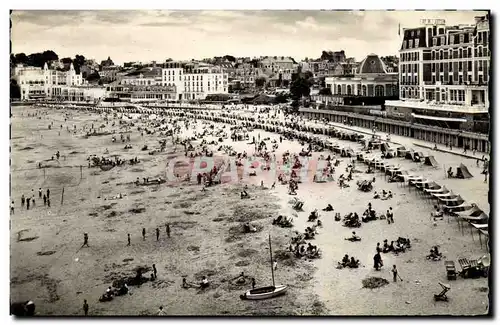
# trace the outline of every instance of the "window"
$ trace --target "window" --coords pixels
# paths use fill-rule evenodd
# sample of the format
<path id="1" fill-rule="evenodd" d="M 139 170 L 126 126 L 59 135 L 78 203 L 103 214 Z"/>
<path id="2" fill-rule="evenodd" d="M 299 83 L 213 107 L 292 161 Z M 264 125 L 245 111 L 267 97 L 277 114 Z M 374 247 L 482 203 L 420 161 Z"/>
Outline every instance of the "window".
<path id="1" fill-rule="evenodd" d="M 460 43 L 464 43 L 464 34 L 461 34 L 460 37 Z"/>
<path id="2" fill-rule="evenodd" d="M 468 71 L 472 71 L 472 61 L 468 61 L 467 64 L 467 69 Z"/>
<path id="3" fill-rule="evenodd" d="M 444 45 L 445 43 L 445 37 L 441 37 L 441 45 Z"/>
<path id="4" fill-rule="evenodd" d="M 450 44 L 454 44 L 454 35 L 450 35 Z"/>
<path id="5" fill-rule="evenodd" d="M 470 47 L 467 49 L 467 57 L 469 57 L 469 59 L 472 55 L 472 51 Z"/>
<path id="6" fill-rule="evenodd" d="M 409 40 L 409 48 L 413 48 L 413 40 Z"/>
<path id="7" fill-rule="evenodd" d="M 488 55 L 488 49 L 485 47 L 483 47 L 482 56 L 487 57 Z"/>
<path id="8" fill-rule="evenodd" d="M 417 30 L 416 33 L 417 37 L 421 36 L 420 35 L 420 30 Z"/>
<path id="9" fill-rule="evenodd" d="M 437 39 L 435 36 L 433 39 L 432 46 L 437 46 Z"/>
<path id="10" fill-rule="evenodd" d="M 411 37 L 414 37 L 414 31 L 411 31 Z"/>
<path id="11" fill-rule="evenodd" d="M 419 47 L 419 39 L 415 39 L 415 46 L 416 48 Z"/>

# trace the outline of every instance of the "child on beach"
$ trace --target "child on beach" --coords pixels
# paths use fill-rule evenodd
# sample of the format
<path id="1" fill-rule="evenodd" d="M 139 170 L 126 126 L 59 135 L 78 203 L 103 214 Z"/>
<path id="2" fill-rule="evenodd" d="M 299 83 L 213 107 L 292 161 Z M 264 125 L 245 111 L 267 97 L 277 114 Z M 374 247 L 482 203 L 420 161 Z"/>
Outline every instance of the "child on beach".
<path id="1" fill-rule="evenodd" d="M 398 271 L 397 270 L 396 265 L 393 265 L 393 267 L 391 271 L 392 271 L 393 275 L 393 281 L 396 282 L 397 282 Z"/>

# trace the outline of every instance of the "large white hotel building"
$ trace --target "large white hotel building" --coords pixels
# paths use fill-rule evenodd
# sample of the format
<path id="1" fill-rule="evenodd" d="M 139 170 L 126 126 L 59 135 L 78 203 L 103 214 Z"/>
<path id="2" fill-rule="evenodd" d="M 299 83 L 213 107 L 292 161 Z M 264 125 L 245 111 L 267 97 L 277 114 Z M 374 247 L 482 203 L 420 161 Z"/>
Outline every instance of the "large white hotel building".
<path id="1" fill-rule="evenodd" d="M 397 109 L 403 114 L 408 111 L 403 108 L 411 109 L 414 118 L 422 120 L 439 120 L 450 123 L 459 123 L 474 120 L 474 114 L 484 115 L 488 113 L 490 103 L 489 98 L 490 64 L 490 35 L 489 20 L 487 16 L 476 17 L 475 24 L 467 25 L 447 26 L 444 19 L 423 20 L 420 27 L 404 29 L 402 43 L 400 51 L 399 76 L 400 85 L 399 89 L 400 101 L 386 101 L 386 106 Z"/>
<path id="2" fill-rule="evenodd" d="M 168 62 L 162 70 L 162 86 L 175 86 L 177 94 L 176 100 L 192 100 L 205 99 L 207 95 L 214 94 L 228 94 L 228 75 L 221 67 L 215 66 L 211 66 L 199 63 L 190 63 Z"/>

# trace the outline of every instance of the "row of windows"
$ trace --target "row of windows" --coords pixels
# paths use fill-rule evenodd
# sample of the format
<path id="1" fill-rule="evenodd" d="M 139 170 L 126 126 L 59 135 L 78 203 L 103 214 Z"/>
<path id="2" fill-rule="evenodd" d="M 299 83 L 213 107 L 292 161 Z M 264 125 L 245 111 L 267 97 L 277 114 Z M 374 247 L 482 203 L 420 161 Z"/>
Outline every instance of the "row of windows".
<path id="1" fill-rule="evenodd" d="M 435 51 L 433 50 L 431 53 L 431 60 L 455 59 L 464 58 L 472 58 L 472 47 L 462 48 L 454 49 Z M 486 57 L 490 55 L 488 48 L 480 46 L 474 49 L 474 57 Z"/>
<path id="2" fill-rule="evenodd" d="M 418 52 L 409 52 L 405 53 L 401 53 L 400 56 L 400 61 L 404 62 L 405 61 L 419 61 L 420 59 L 420 53 Z"/>

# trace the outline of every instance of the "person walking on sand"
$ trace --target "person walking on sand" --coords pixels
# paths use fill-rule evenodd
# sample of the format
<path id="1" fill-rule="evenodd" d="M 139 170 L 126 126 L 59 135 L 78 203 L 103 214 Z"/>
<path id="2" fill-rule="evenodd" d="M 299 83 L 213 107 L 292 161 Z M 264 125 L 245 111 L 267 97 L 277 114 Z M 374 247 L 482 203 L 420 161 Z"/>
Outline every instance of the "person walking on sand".
<path id="1" fill-rule="evenodd" d="M 39 193 L 39 197 L 41 200 L 42 196 L 42 190 L 40 187 L 38 193 Z"/>
<path id="2" fill-rule="evenodd" d="M 256 283 L 255 278 L 252 278 L 252 289 L 256 289 L 255 288 Z"/>
<path id="3" fill-rule="evenodd" d="M 48 200 L 50 197 L 50 189 L 47 189 L 46 193 L 47 197 Z"/>
<path id="4" fill-rule="evenodd" d="M 47 205 L 50 209 L 50 200 L 51 199 L 47 198 Z"/>
<path id="5" fill-rule="evenodd" d="M 156 265 L 154 264 L 152 265 L 154 277 L 156 280 L 157 276 L 157 272 Z"/>
<path id="6" fill-rule="evenodd" d="M 144 227 L 142 230 L 142 234 L 143 240 L 145 240 L 146 234 L 146 230 Z"/>
<path id="7" fill-rule="evenodd" d="M 13 216 L 14 212 L 14 201 L 12 201 L 10 207 L 10 212 Z"/>
<path id="8" fill-rule="evenodd" d="M 47 202 L 47 198 L 45 194 L 44 193 L 43 198 L 44 206 L 46 206 Z"/>
<path id="9" fill-rule="evenodd" d="M 30 207 L 30 199 L 29 196 L 26 200 L 26 207 L 28 211 Z"/>
<path id="10" fill-rule="evenodd" d="M 86 233 L 84 233 L 84 242 L 82 246 L 82 247 L 86 246 L 89 247 L 88 240 L 88 234 Z"/>
<path id="11" fill-rule="evenodd" d="M 393 264 L 393 267 L 391 271 L 393 274 L 393 281 L 396 282 L 397 282 L 398 271 L 395 264 L 394 266 Z"/>
<path id="12" fill-rule="evenodd" d="M 131 244 L 131 240 L 129 232 L 127 235 L 127 239 L 128 241 L 127 246 L 130 246 Z"/>
<path id="13" fill-rule="evenodd" d="M 21 201 L 21 207 L 24 208 L 25 202 L 26 200 L 24 194 L 22 194 Z"/>
<path id="14" fill-rule="evenodd" d="M 159 238 L 160 232 L 159 228 L 156 228 L 156 240 L 159 241 Z"/>
<path id="15" fill-rule="evenodd" d="M 170 225 L 168 223 L 166 226 L 166 232 L 168 237 L 170 237 L 170 233 L 171 233 L 170 229 Z"/>
<path id="16" fill-rule="evenodd" d="M 88 316 L 89 306 L 86 299 L 85 298 L 83 305 L 83 309 L 85 317 L 86 316 Z"/>
<path id="17" fill-rule="evenodd" d="M 374 266 L 375 270 L 379 271 L 381 267 L 383 264 L 381 256 L 379 252 L 377 252 L 374 256 Z"/>

